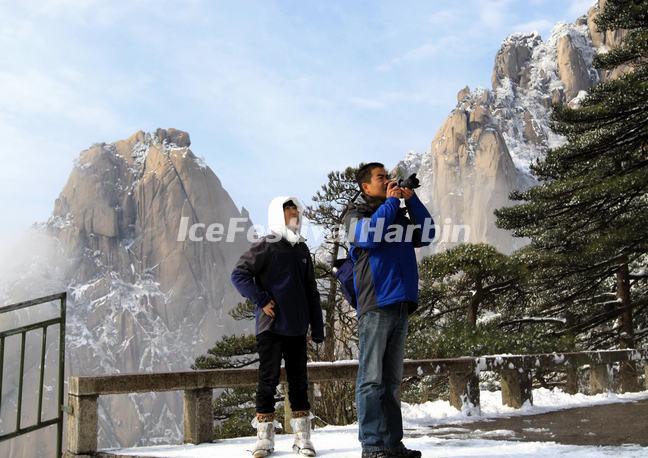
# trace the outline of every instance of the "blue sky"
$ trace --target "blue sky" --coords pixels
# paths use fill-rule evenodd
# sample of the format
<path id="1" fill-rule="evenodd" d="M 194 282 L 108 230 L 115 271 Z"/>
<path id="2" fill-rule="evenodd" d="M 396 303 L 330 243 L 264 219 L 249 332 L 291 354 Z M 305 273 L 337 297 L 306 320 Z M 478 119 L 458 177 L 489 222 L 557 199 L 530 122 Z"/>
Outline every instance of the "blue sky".
<path id="1" fill-rule="evenodd" d="M 204 157 L 239 206 L 248 207 L 255 222 L 265 224 L 266 203 L 276 194 L 297 194 L 307 200 L 324 181 L 328 171 L 375 159 L 392 166 L 409 150 L 424 151 L 456 101 L 456 92 L 466 85 L 489 87 L 493 60 L 502 40 L 511 32 L 538 30 L 544 38 L 557 21 L 571 21 L 585 13 L 593 0 L 338 1 L 243 1 L 23 0 L 19 2 L 0 0 L 0 195 L 3 207 L 0 213 L 0 234 L 17 234 L 32 222 L 46 220 L 79 152 L 96 142 L 110 142 L 125 138 L 140 129 L 151 131 L 159 127 L 174 127 L 190 132 L 193 152 Z"/>

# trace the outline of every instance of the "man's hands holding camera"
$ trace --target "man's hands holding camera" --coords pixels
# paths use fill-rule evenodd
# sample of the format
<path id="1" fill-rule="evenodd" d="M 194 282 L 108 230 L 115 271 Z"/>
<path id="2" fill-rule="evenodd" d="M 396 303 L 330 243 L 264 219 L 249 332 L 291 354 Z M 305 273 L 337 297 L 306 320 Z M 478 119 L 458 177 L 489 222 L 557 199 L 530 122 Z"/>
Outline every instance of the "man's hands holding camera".
<path id="1" fill-rule="evenodd" d="M 414 195 L 414 190 L 404 187 L 399 187 L 396 180 L 391 180 L 387 185 L 386 197 L 394 197 L 399 199 L 402 198 L 406 200 L 410 198 Z"/>

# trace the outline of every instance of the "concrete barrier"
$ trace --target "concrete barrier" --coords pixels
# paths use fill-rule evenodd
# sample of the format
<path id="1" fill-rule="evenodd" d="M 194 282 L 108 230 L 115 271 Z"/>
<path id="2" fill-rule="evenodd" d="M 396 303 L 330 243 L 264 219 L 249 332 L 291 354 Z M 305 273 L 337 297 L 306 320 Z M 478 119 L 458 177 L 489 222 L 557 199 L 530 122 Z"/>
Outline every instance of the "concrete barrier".
<path id="1" fill-rule="evenodd" d="M 209 370 L 163 373 L 125 374 L 98 376 L 70 376 L 67 406 L 67 450 L 64 456 L 70 458 L 97 456 L 97 396 L 150 392 L 184 391 L 184 442 L 197 444 L 212 441 L 213 435 L 212 390 L 220 388 L 255 385 L 257 381 L 257 369 L 219 369 Z M 565 372 L 571 375 L 571 390 L 578 389 L 574 379 L 579 367 L 591 366 L 590 379 L 592 393 L 608 391 L 611 387 L 609 366 L 615 363 L 631 362 L 636 365 L 647 360 L 648 352 L 633 350 L 612 350 L 606 351 L 543 354 L 535 355 L 510 355 L 420 360 L 405 360 L 404 365 L 404 377 L 421 376 L 427 375 L 448 377 L 450 386 L 450 402 L 455 408 L 465 411 L 479 413 L 479 398 L 478 375 L 485 370 L 500 373 L 503 404 L 518 408 L 526 402 L 532 403 L 531 384 L 535 370 Z M 309 383 L 315 383 L 336 380 L 355 380 L 358 366 L 356 362 L 317 362 L 308 364 Z M 286 382 L 285 371 L 282 368 L 280 381 Z M 646 366 L 646 379 L 648 384 L 648 366 Z M 638 383 L 626 385 L 638 387 Z"/>

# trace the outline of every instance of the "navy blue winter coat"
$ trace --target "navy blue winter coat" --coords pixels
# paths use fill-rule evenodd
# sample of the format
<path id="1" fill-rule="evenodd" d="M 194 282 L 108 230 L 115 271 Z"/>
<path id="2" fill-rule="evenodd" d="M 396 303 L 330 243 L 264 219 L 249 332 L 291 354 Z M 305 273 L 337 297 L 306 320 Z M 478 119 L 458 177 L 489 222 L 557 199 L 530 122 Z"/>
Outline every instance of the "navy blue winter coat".
<path id="1" fill-rule="evenodd" d="M 276 242 L 276 237 L 263 237 L 252 245 L 241 257 L 232 273 L 231 279 L 234 285 L 241 294 L 255 304 L 256 335 L 268 330 L 277 334 L 289 336 L 306 335 L 310 324 L 312 340 L 316 342 L 322 342 L 324 338 L 322 310 L 314 274 L 314 268 L 310 253 L 305 243 L 300 242 L 293 245 L 284 238 Z M 274 320 L 261 310 L 272 298 L 275 302 L 275 317 Z"/>

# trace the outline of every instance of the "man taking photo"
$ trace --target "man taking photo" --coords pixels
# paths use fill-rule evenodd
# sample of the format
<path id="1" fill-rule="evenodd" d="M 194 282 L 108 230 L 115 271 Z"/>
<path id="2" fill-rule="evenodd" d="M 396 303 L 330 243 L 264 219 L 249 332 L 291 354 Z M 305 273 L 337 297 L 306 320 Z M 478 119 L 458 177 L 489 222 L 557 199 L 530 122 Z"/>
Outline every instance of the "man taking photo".
<path id="1" fill-rule="evenodd" d="M 407 449 L 402 443 L 403 431 L 400 404 L 400 389 L 403 373 L 403 361 L 409 314 L 416 308 L 418 300 L 418 268 L 414 249 L 428 245 L 435 235 L 431 215 L 411 188 L 398 186 L 396 181 L 390 179 L 382 163 L 373 162 L 360 167 L 356 177 L 363 201 L 350 206 L 345 218 L 347 233 L 351 246 L 350 257 L 353 261 L 353 274 L 359 324 L 359 364 L 356 388 L 356 404 L 359 428 L 359 439 L 362 445 L 362 458 L 383 458 L 390 457 L 417 458 L 422 456 L 419 451 Z M 405 208 L 401 208 L 401 199 L 405 200 Z M 422 228 L 428 228 L 425 235 Z"/>

